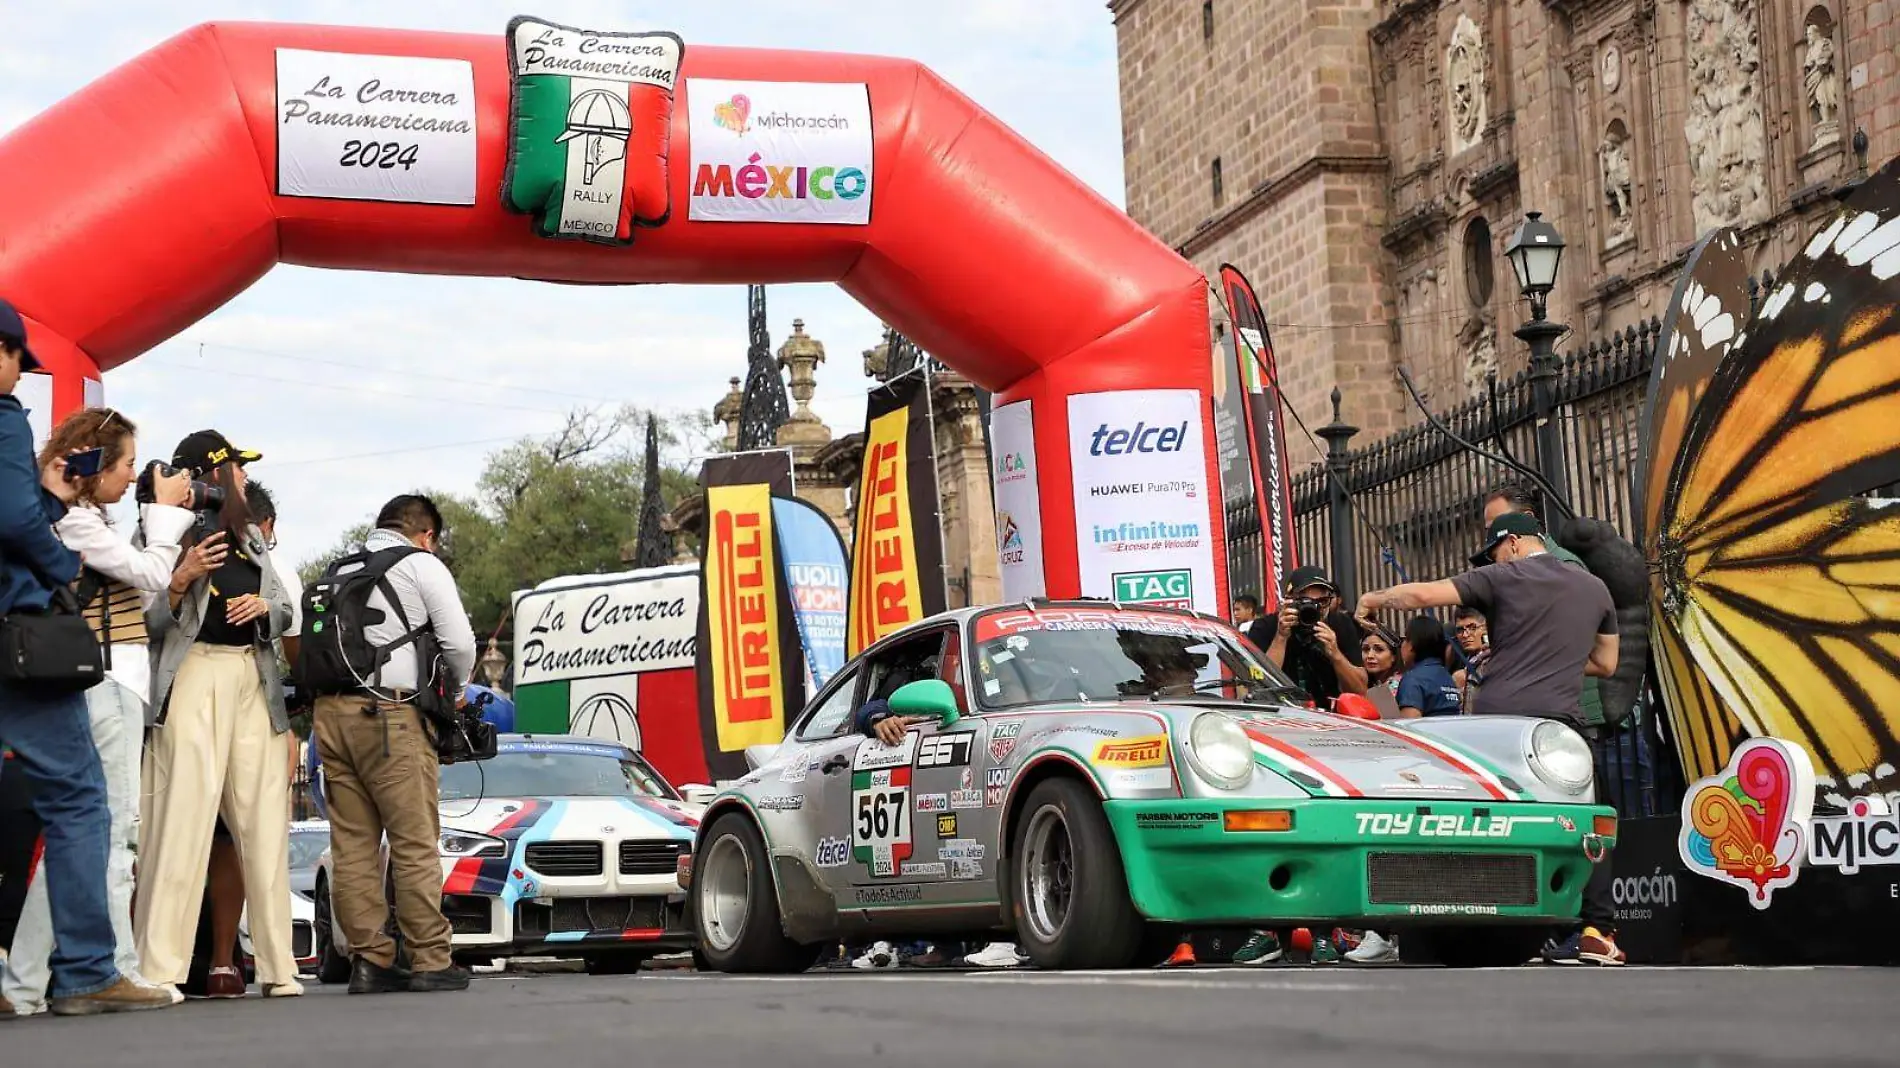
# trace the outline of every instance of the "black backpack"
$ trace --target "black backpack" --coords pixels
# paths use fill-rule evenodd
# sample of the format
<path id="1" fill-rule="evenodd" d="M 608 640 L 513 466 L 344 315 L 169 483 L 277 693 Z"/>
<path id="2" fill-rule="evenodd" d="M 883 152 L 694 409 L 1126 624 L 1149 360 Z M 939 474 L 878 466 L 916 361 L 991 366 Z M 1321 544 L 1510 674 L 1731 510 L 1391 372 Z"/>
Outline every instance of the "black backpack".
<path id="1" fill-rule="evenodd" d="M 427 619 L 391 643 L 376 647 L 366 636 L 367 627 L 385 622 L 385 612 L 368 607 L 369 594 L 379 589 L 405 626 L 409 625 L 398 598 L 386 577 L 389 570 L 404 558 L 425 551 L 415 546 L 400 546 L 369 552 L 358 552 L 338 559 L 303 593 L 303 628 L 294 676 L 301 691 L 318 696 L 361 693 L 380 684 L 380 670 L 396 650 L 419 639 L 430 628 Z"/>

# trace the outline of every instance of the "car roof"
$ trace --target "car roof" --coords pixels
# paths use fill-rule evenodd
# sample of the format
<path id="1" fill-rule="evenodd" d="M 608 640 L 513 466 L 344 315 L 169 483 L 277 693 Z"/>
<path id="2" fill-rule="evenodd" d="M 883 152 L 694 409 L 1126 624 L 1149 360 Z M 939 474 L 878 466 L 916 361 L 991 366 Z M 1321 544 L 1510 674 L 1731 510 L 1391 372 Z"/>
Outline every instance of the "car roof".
<path id="1" fill-rule="evenodd" d="M 949 623 L 964 624 L 978 616 L 992 611 L 1013 609 L 1033 612 L 1047 610 L 1091 609 L 1185 616 L 1230 625 L 1224 620 L 1212 614 L 1177 608 L 1136 603 L 1121 603 L 1102 598 L 1078 598 L 1056 599 L 1031 596 L 1020 601 L 995 603 L 951 609 L 908 625 L 889 635 L 865 651 L 901 640 L 910 633 Z"/>
<path id="2" fill-rule="evenodd" d="M 519 733 L 502 733 L 497 735 L 497 746 L 526 743 L 540 743 L 582 745 L 591 747 L 616 749 L 631 755 L 637 755 L 635 751 L 619 741 L 589 736 L 565 734 Z"/>

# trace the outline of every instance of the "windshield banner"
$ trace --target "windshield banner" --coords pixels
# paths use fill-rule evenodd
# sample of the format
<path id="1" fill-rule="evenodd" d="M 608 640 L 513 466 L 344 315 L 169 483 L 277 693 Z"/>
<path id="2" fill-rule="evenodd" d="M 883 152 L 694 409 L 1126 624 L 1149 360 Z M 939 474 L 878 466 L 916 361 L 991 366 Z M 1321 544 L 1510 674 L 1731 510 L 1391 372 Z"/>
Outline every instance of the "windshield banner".
<path id="1" fill-rule="evenodd" d="M 705 462 L 700 480 L 705 488 L 706 537 L 701 569 L 702 594 L 698 645 L 702 727 L 708 766 L 717 778 L 735 778 L 746 773 L 745 747 L 778 743 L 784 736 L 788 712 L 800 702 L 801 661 L 788 594 L 782 582 L 774 533 L 773 495 L 791 493 L 790 454 L 776 450 L 715 458 Z"/>
<path id="2" fill-rule="evenodd" d="M 853 656 L 890 633 L 947 609 L 933 429 L 928 397 L 927 368 L 873 389 L 869 394 L 852 561 L 848 653 Z"/>
<path id="3" fill-rule="evenodd" d="M 850 571 L 842 539 L 836 527 L 822 511 L 803 499 L 779 497 L 772 501 L 773 522 L 782 566 L 814 693 L 842 668 L 846 659 L 846 598 Z"/>

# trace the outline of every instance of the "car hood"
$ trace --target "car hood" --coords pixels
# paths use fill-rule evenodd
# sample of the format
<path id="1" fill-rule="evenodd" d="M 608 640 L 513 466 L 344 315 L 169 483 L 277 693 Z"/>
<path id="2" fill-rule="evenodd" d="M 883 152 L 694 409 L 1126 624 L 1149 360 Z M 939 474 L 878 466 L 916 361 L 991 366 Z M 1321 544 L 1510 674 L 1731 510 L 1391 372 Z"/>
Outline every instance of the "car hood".
<path id="1" fill-rule="evenodd" d="M 442 828 L 515 839 L 533 829 L 536 839 L 611 838 L 630 839 L 691 840 L 704 806 L 656 798 L 608 797 L 563 797 L 545 798 L 505 797 L 444 801 L 440 806 Z"/>
<path id="2" fill-rule="evenodd" d="M 1252 709 L 1215 709 L 1237 721 L 1252 743 L 1256 764 L 1293 782 L 1311 796 L 1492 801 L 1530 800 L 1525 785 L 1465 748 L 1407 729 L 1395 722 L 1374 722 L 1294 707 Z M 1207 709 L 1177 707 L 1177 730 L 1184 733 L 1193 716 Z"/>

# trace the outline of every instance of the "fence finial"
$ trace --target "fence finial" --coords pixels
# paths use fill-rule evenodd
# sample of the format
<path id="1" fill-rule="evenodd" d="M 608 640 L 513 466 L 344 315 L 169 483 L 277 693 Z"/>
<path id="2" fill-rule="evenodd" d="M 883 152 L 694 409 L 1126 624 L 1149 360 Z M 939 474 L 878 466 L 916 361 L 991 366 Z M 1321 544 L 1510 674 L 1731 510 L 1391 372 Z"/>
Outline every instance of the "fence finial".
<path id="1" fill-rule="evenodd" d="M 1332 411 L 1331 422 L 1337 424 L 1341 423 L 1342 391 L 1336 386 L 1331 391 L 1330 398 Z"/>

